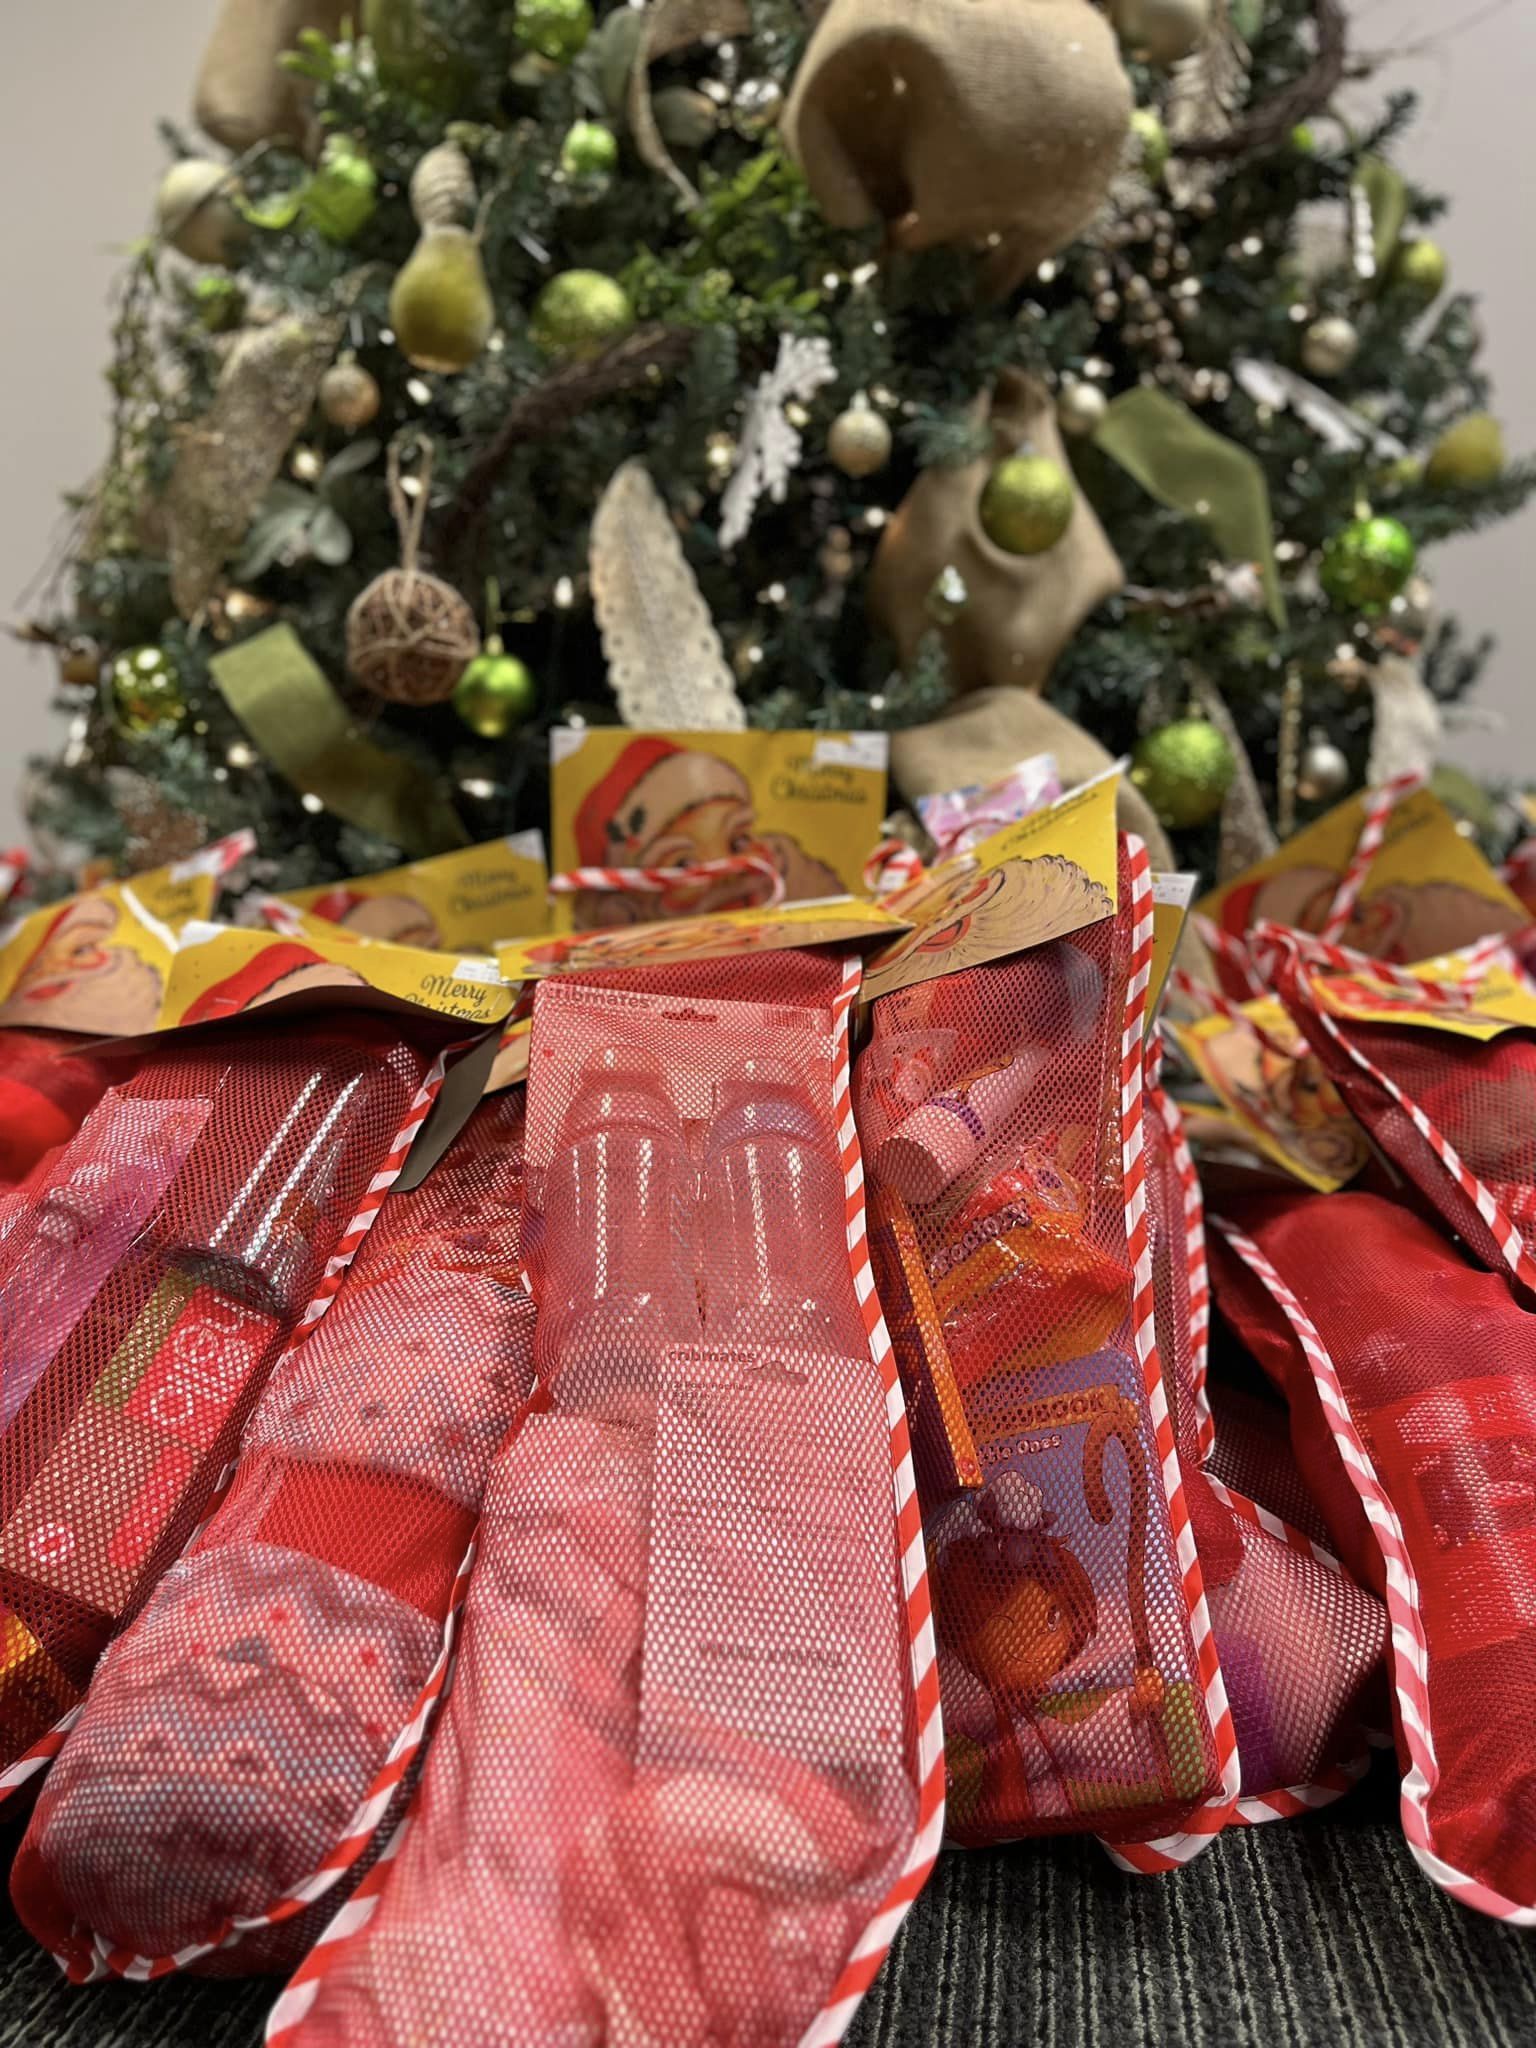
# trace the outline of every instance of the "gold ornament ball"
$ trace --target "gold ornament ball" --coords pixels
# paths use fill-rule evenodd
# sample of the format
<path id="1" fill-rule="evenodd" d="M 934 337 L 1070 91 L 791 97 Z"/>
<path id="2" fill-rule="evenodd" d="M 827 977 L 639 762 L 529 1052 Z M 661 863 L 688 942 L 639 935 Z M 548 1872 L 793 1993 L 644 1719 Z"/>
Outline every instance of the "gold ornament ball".
<path id="1" fill-rule="evenodd" d="M 1307 803 L 1320 803 L 1335 800 L 1349 789 L 1352 778 L 1348 759 L 1339 747 L 1327 739 L 1313 739 L 1304 750 L 1298 765 L 1297 795 Z"/>
<path id="2" fill-rule="evenodd" d="M 1399 245 L 1390 269 L 1389 282 L 1394 289 L 1403 291 L 1422 306 L 1429 306 L 1445 288 L 1449 274 L 1448 258 L 1442 246 L 1429 237 L 1407 240 Z"/>
<path id="3" fill-rule="evenodd" d="M 1314 376 L 1331 377 L 1342 375 L 1351 367 L 1359 353 L 1360 337 L 1353 323 L 1342 315 L 1323 315 L 1307 328 L 1301 341 L 1301 360 L 1307 371 Z"/>
<path id="4" fill-rule="evenodd" d="M 226 164 L 207 159 L 186 158 L 173 165 L 163 178 L 156 196 L 156 220 L 160 234 L 173 248 L 193 262 L 226 266 L 236 261 L 247 230 L 235 203 L 240 188 Z"/>
<path id="5" fill-rule="evenodd" d="M 145 644 L 118 654 L 111 665 L 111 688 L 113 711 L 120 730 L 133 735 L 143 735 L 181 723 L 187 710 L 179 667 L 163 647 Z"/>
<path id="6" fill-rule="evenodd" d="M 1060 542 L 1072 519 L 1076 491 L 1069 472 L 1048 456 L 1016 455 L 1000 461 L 992 471 L 982 492 L 979 509 L 980 523 L 988 541 L 1008 554 L 1031 557 L 1047 551 Z"/>
<path id="7" fill-rule="evenodd" d="M 551 63 L 569 64 L 583 49 L 593 29 L 593 12 L 588 0 L 517 0 L 514 12 L 514 24 L 517 35 L 527 47 Z"/>
<path id="8" fill-rule="evenodd" d="M 1146 799 L 1163 825 L 1174 830 L 1192 829 L 1210 822 L 1220 811 L 1237 769 L 1229 743 L 1216 727 L 1202 718 L 1184 719 L 1144 736 L 1134 749 L 1131 781 Z"/>
<path id="9" fill-rule="evenodd" d="M 465 670 L 481 651 L 479 633 L 473 611 L 458 590 L 435 576 L 402 568 L 384 572 L 365 588 L 353 602 L 346 620 L 346 657 L 349 672 L 358 684 L 388 702 L 416 706 L 440 702 L 452 695 Z"/>
<path id="10" fill-rule="evenodd" d="M 857 401 L 835 418 L 828 432 L 827 451 L 832 464 L 848 478 L 860 479 L 876 473 L 889 461 L 893 445 L 890 427 L 882 416 L 866 403 Z"/>
<path id="11" fill-rule="evenodd" d="M 616 280 L 602 272 L 577 269 L 558 274 L 542 289 L 534 305 L 528 329 L 535 344 L 548 356 L 579 361 L 594 359 L 634 327 L 634 309 L 625 290 Z"/>
<path id="12" fill-rule="evenodd" d="M 415 368 L 447 374 L 459 373 L 479 358 L 494 327 L 495 311 L 476 235 L 459 225 L 437 223 L 425 229 L 412 254 L 394 279 L 389 302 L 389 317 L 399 347 Z"/>
<path id="13" fill-rule="evenodd" d="M 1170 139 L 1164 123 L 1154 109 L 1138 107 L 1131 114 L 1130 131 L 1138 146 L 1140 167 L 1148 182 L 1155 184 L 1162 176 L 1170 155 Z"/>
<path id="14" fill-rule="evenodd" d="M 1206 38 L 1212 22 L 1212 0 L 1112 0 L 1111 16 L 1118 35 L 1133 55 L 1159 68 L 1168 68 L 1192 54 Z"/>
<path id="15" fill-rule="evenodd" d="M 321 412 L 328 423 L 352 434 L 370 424 L 379 413 L 381 402 L 380 388 L 373 375 L 353 359 L 344 359 L 327 370 L 321 380 L 318 395 Z"/>
<path id="16" fill-rule="evenodd" d="M 533 674 L 524 662 L 506 653 L 498 637 L 492 636 L 483 652 L 467 665 L 453 691 L 453 706 L 460 719 L 472 731 L 484 739 L 499 739 L 532 716 L 537 706 L 537 686 Z"/>
<path id="17" fill-rule="evenodd" d="M 1108 409 L 1108 399 L 1098 385 L 1085 380 L 1074 380 L 1063 385 L 1056 402 L 1057 422 L 1063 433 L 1073 437 L 1086 439 L 1095 434 L 1103 423 Z"/>
<path id="18" fill-rule="evenodd" d="M 1381 514 L 1354 520 L 1326 543 L 1318 576 L 1324 592 L 1335 604 L 1372 616 L 1381 613 L 1404 588 L 1416 567 L 1416 547 L 1410 534 L 1400 521 Z"/>
<path id="19" fill-rule="evenodd" d="M 619 152 L 617 138 L 611 129 L 599 122 L 583 119 L 573 123 L 563 140 L 561 152 L 561 167 L 569 175 L 575 177 L 606 177 L 616 168 Z"/>
<path id="20" fill-rule="evenodd" d="M 1497 481 L 1504 472 L 1506 454 L 1501 425 L 1488 413 L 1476 413 L 1463 418 L 1445 431 L 1432 449 L 1425 470 L 1425 479 L 1432 488 L 1458 487 L 1467 488 L 1485 487 Z"/>

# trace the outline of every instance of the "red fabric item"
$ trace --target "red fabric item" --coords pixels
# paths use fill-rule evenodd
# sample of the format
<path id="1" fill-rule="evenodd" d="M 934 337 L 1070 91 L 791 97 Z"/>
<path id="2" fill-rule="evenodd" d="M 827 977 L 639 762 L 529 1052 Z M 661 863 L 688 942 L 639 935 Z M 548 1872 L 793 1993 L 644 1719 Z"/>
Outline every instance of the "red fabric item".
<path id="1" fill-rule="evenodd" d="M 221 1972 L 291 1967 L 344 1892 L 332 1891 L 317 1912 L 296 1914 L 282 1901 L 344 1843 L 397 1734 L 414 1716 L 437 1659 L 455 1578 L 474 1528 L 491 1456 L 532 1392 L 532 1305 L 518 1284 L 523 1105 L 517 1092 L 487 1102 L 419 1190 L 389 1200 L 333 1305 L 312 1336 L 283 1357 L 250 1421 L 234 1487 L 138 1619 L 102 1661 L 83 1713 L 45 1783 L 13 1873 L 13 1897 L 27 1926 L 81 1976 L 99 1949 L 181 1961 Z M 225 1938 L 234 1915 L 258 1923 L 233 1944 Z M 352 1840 L 358 1865 L 383 1816 Z"/>
<path id="2" fill-rule="evenodd" d="M 404 1835 L 358 1938 L 340 1921 L 275 2011 L 272 2040 L 340 2048 L 429 2038 L 480 2048 L 504 2042 L 705 2044 L 835 2042 L 937 1849 L 938 1745 L 929 1740 L 933 1814 L 919 1834 L 922 1738 L 892 1472 L 900 1474 L 884 1386 L 852 1279 L 848 1225 L 857 1156 L 840 1154 L 836 1060 L 854 987 L 837 960 L 789 954 L 542 984 L 530 1052 L 526 1252 L 539 1311 L 536 1358 L 549 1411 L 533 1413 L 495 1461 L 465 1618 L 461 1661 Z"/>
<path id="3" fill-rule="evenodd" d="M 1221 1786 L 1222 1771 L 1199 1662 L 1147 1381 L 1136 1353 L 1120 1120 L 1121 1058 L 1134 923 L 1130 862 L 1122 857 L 1120 914 L 1020 956 L 898 991 L 874 1004 L 872 1036 L 858 1066 L 857 1110 L 875 1204 L 874 1262 L 914 1420 L 944 1701 L 950 1834 L 968 1844 L 1074 1830 L 1134 1841 L 1171 1830 Z"/>
<path id="4" fill-rule="evenodd" d="M 1529 1707 L 1536 1690 L 1536 1315 L 1517 1302 L 1503 1276 L 1476 1271 L 1416 1216 L 1371 1195 L 1342 1194 L 1271 1200 L 1245 1207 L 1236 1220 L 1315 1331 L 1312 1355 L 1282 1298 L 1230 1249 L 1222 1262 L 1222 1308 L 1257 1354 L 1298 1393 L 1312 1380 L 1315 1410 L 1334 1424 L 1326 1446 L 1311 1426 L 1296 1439 L 1310 1480 L 1328 1459 L 1374 1507 L 1341 1517 L 1334 1533 L 1340 1548 L 1394 1604 L 1392 1651 L 1404 1785 L 1404 1829 L 1433 1878 L 1473 1905 L 1505 1917 L 1536 1912 L 1536 1739 Z M 1330 1479 L 1318 1491 L 1331 1515 L 1339 1490 Z"/>
<path id="5" fill-rule="evenodd" d="M 335 1247 L 392 1148 L 425 1072 L 426 1056 L 401 1041 L 396 1024 L 358 1015 L 306 1021 L 304 1034 L 252 1030 L 168 1045 L 144 1057 L 129 1083 L 108 1092 L 46 1172 L 34 1175 L 0 1245 L 0 1597 L 71 1686 L 83 1687 L 109 1635 L 135 1613 L 202 1517 L 269 1370 L 303 1316 Z M 25 1666 L 0 1672 L 0 1696 L 25 1677 Z"/>
<path id="6" fill-rule="evenodd" d="M 93 1058 L 72 1054 L 70 1048 L 82 1041 L 64 1034 L 15 1029 L 0 1031 L 0 1187 L 21 1182 L 47 1151 L 66 1144 L 104 1093 L 111 1077 L 111 1068 Z"/>

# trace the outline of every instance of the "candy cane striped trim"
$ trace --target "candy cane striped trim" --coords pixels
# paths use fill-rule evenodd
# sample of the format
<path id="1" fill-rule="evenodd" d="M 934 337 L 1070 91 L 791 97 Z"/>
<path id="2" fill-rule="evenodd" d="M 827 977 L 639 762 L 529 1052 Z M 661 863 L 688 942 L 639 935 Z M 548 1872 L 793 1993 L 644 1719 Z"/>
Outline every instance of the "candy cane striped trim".
<path id="1" fill-rule="evenodd" d="M 1207 1472 L 1206 1483 L 1217 1499 L 1239 1518 L 1279 1541 L 1292 1551 L 1333 1572 L 1342 1573 L 1346 1570 L 1341 1561 L 1334 1553 L 1247 1496 L 1231 1488 Z"/>
<path id="2" fill-rule="evenodd" d="M 1508 1270 L 1519 1284 L 1536 1295 L 1536 1259 L 1527 1248 L 1517 1224 L 1489 1186 L 1467 1166 L 1451 1142 L 1418 1104 L 1384 1070 L 1377 1066 L 1319 1001 L 1308 1002 L 1308 1010 L 1346 1056 L 1397 1104 L 1472 1205 L 1490 1233 Z M 1298 978 L 1307 980 L 1301 958 L 1304 949 L 1295 942 L 1297 936 L 1279 927 L 1271 928 L 1296 958 Z"/>
<path id="3" fill-rule="evenodd" d="M 1311 1782 L 1296 1786 L 1277 1788 L 1264 1794 L 1246 1795 L 1239 1800 L 1233 1817 L 1236 1824 L 1247 1826 L 1261 1825 L 1274 1821 L 1296 1819 L 1325 1808 L 1346 1795 L 1369 1770 L 1370 1758 L 1368 1752 L 1322 1772 Z"/>
<path id="4" fill-rule="evenodd" d="M 785 901 L 786 881 L 775 864 L 766 855 L 738 855 L 676 867 L 579 867 L 557 873 L 549 879 L 548 892 L 557 895 L 587 891 L 659 894 L 678 886 L 732 876 L 768 878 L 772 890 L 765 907 L 775 906 Z"/>
<path id="5" fill-rule="evenodd" d="M 1412 770 L 1391 779 L 1367 796 L 1365 817 L 1353 855 L 1336 892 L 1320 934 L 1324 943 L 1337 941 L 1348 926 L 1370 867 L 1383 842 L 1393 811 L 1403 798 L 1420 788 L 1426 779 L 1423 770 Z"/>
<path id="6" fill-rule="evenodd" d="M 1247 991 L 1246 1000 L 1265 996 L 1268 992 L 1258 974 L 1244 939 L 1227 932 L 1206 915 L 1197 912 L 1192 914 L 1191 921 L 1197 934 L 1207 948 L 1234 976 Z"/>
<path id="7" fill-rule="evenodd" d="M 1439 1781 L 1429 1694 L 1429 1654 L 1416 1575 L 1399 1518 L 1377 1475 L 1357 1429 L 1330 1353 L 1304 1308 L 1254 1242 L 1224 1219 L 1214 1219 L 1227 1243 L 1266 1289 L 1288 1322 L 1309 1367 L 1339 1456 L 1362 1504 L 1383 1559 L 1390 1634 L 1390 1659 L 1398 1720 L 1411 1765 L 1402 1782 L 1401 1811 L 1403 1830 L 1416 1859 L 1434 1883 L 1474 1910 L 1517 1924 L 1536 1925 L 1536 1903 L 1517 1903 L 1449 1864 L 1436 1853 L 1428 1808 Z"/>
<path id="8" fill-rule="evenodd" d="M 1175 1541 L 1190 1629 L 1220 1776 L 1220 1789 L 1184 1816 L 1178 1831 L 1146 1842 L 1102 1844 L 1122 1869 L 1148 1874 L 1164 1873 L 1191 1861 L 1230 1820 L 1240 1793 L 1239 1765 L 1234 1730 L 1204 1590 L 1155 1336 L 1152 1261 L 1147 1215 L 1143 1110 L 1144 1026 L 1153 949 L 1153 904 L 1148 853 L 1140 840 L 1128 835 L 1133 936 L 1121 1055 L 1121 1115 L 1126 1227 L 1134 1274 L 1133 1319 L 1135 1346 L 1155 1431 L 1156 1447 Z"/>
<path id="9" fill-rule="evenodd" d="M 332 1918 L 277 1999 L 268 2017 L 265 2038 L 268 2044 L 291 2043 L 294 2033 L 313 2007 L 321 1982 L 341 1960 L 336 1949 L 362 1933 L 371 1922 L 391 1874 L 391 1866 L 403 1847 L 413 1821 L 409 1811 L 401 1819 L 374 1864 L 367 1870 L 355 1891 Z"/>
<path id="10" fill-rule="evenodd" d="M 905 1862 L 888 1894 L 855 1943 L 825 2004 L 802 2036 L 798 2048 L 836 2048 L 882 1964 L 899 1927 L 932 1871 L 943 1835 L 945 1792 L 944 1749 L 932 1608 L 908 1425 L 896 1359 L 875 1288 L 867 1231 L 864 1173 L 852 1105 L 848 1019 L 862 978 L 859 958 L 844 960 L 842 985 L 833 1010 L 834 1104 L 846 1197 L 847 1242 L 853 1279 L 873 1358 L 884 1388 L 890 1437 L 895 1505 L 917 1727 L 918 1809 L 916 1831 Z"/>
<path id="11" fill-rule="evenodd" d="M 876 897 L 892 893 L 921 878 L 926 872 L 925 864 L 916 850 L 900 839 L 890 837 L 880 843 L 864 864 L 862 878 L 866 890 Z"/>
<path id="12" fill-rule="evenodd" d="M 1186 1138 L 1182 1110 L 1161 1084 L 1161 1041 L 1155 1038 L 1149 1042 L 1148 1094 L 1166 1133 L 1182 1192 L 1187 1258 L 1190 1364 L 1195 1408 L 1198 1452 L 1203 1466 L 1214 1444 L 1215 1427 L 1208 1396 L 1208 1372 L 1211 1301 L 1202 1187 Z"/>
<path id="13" fill-rule="evenodd" d="M 215 1951 L 233 1948 L 247 1935 L 282 1923 L 310 1907 L 334 1888 L 370 1846 L 424 1744 L 446 1687 L 459 1617 L 467 1590 L 476 1547 L 472 1540 L 454 1579 L 437 1657 L 405 1723 L 341 1837 L 313 1872 L 287 1889 L 269 1907 L 257 1913 L 225 1916 L 207 1937 L 165 1955 L 145 1956 L 85 1932 L 67 1939 L 53 1953 L 69 1981 L 83 1984 L 112 1976 L 144 1983 L 185 1969 Z"/>

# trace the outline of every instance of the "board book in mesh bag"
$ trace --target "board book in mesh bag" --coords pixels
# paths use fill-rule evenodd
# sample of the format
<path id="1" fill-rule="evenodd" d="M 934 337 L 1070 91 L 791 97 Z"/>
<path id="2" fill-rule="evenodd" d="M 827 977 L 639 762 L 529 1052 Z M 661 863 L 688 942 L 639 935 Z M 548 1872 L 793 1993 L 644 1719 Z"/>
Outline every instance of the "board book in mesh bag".
<path id="1" fill-rule="evenodd" d="M 448 1640 L 467 1576 L 462 1570 L 493 1454 L 532 1392 L 532 1305 L 520 1284 L 522 1092 L 488 1100 L 420 1188 L 387 1200 L 322 1325 L 276 1367 L 245 1431 L 232 1488 L 130 1628 L 110 1648 L 41 1794 L 12 1876 L 20 1916 L 76 1979 L 194 1967 L 221 1972 L 292 1968 L 360 1870 L 408 1781 L 445 1680 Z"/>
<path id="2" fill-rule="evenodd" d="M 846 1022 L 859 977 L 856 962 L 791 953 L 544 983 L 536 1003 L 530 1060 L 526 1253 L 536 1302 L 540 1401 L 494 1462 L 453 1690 L 404 1830 L 283 1994 L 269 2036 L 280 2043 L 382 2043 L 415 2034 L 475 2047 L 505 2040 L 835 2043 L 935 1858 L 942 1822 L 942 1748 L 918 1517 L 899 1389 L 870 1279 L 848 1085 Z"/>
<path id="3" fill-rule="evenodd" d="M 1536 1413 L 1530 1388 L 1536 1316 L 1517 1299 L 1505 1274 L 1478 1271 L 1417 1214 L 1373 1194 L 1256 1201 L 1220 1228 L 1216 1268 L 1221 1309 L 1255 1357 L 1291 1392 L 1294 1438 L 1341 1555 L 1383 1597 L 1387 1606 L 1405 1835 L 1428 1876 L 1464 1903 L 1507 1921 L 1536 1924 L 1536 1760 L 1530 1704 L 1536 1685 Z"/>

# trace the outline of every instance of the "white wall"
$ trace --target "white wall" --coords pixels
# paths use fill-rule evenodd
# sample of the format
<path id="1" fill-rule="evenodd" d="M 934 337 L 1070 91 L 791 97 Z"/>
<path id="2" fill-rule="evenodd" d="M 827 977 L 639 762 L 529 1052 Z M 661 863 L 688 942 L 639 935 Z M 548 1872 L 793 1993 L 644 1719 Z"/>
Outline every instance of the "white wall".
<path id="1" fill-rule="evenodd" d="M 6 60 L 0 75 L 0 290 L 5 311 L 0 328 L 0 618 L 11 617 L 58 530 L 58 493 L 88 478 L 103 454 L 108 307 L 117 249 L 143 230 L 162 158 L 153 126 L 158 113 L 182 114 L 213 0 L 46 0 L 46 5 L 6 8 Z M 1456 200 L 1444 231 L 1457 281 L 1483 293 L 1489 360 L 1513 447 L 1536 448 L 1536 269 L 1531 262 L 1529 128 L 1536 91 L 1536 6 L 1517 0 L 1461 34 L 1454 27 L 1488 0 L 1356 0 L 1356 43 L 1394 51 L 1436 37 L 1427 54 L 1406 57 L 1390 75 L 1421 86 L 1428 104 L 1410 153 L 1414 173 Z M 1506 721 L 1502 732 L 1465 732 L 1455 743 L 1463 759 L 1536 779 L 1536 690 L 1529 673 L 1536 633 L 1536 510 L 1486 536 L 1437 551 L 1431 564 L 1446 602 L 1503 642 L 1482 702 Z M 62 728 L 48 713 L 48 659 L 3 640 L 0 656 L 0 845 L 19 833 L 12 793 L 24 754 L 56 745 Z"/>

